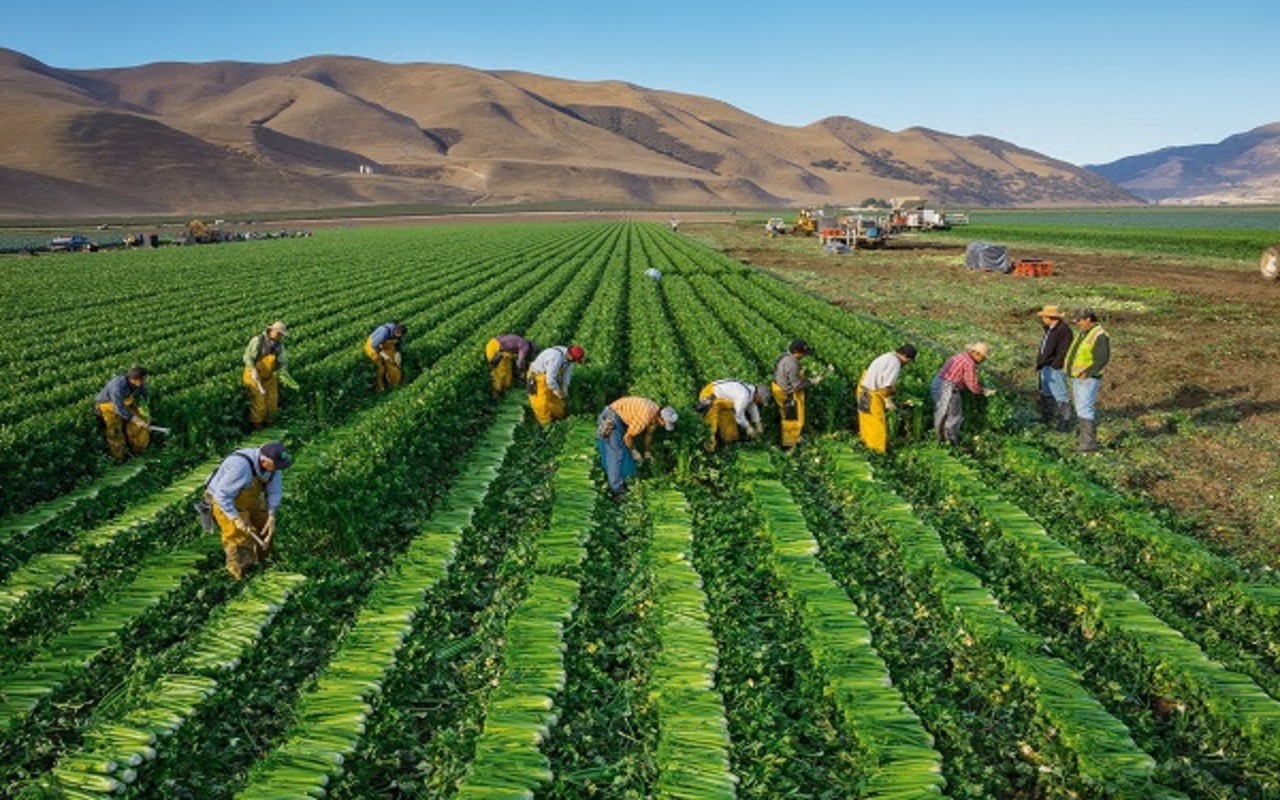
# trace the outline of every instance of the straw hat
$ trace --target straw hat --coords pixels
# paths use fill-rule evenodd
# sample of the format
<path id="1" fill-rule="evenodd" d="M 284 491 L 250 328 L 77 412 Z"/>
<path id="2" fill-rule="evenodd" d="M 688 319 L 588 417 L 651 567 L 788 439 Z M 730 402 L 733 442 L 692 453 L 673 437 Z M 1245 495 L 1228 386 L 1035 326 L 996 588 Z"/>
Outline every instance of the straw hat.
<path id="1" fill-rule="evenodd" d="M 985 342 L 977 342 L 969 345 L 965 348 L 969 352 L 978 355 L 985 359 L 989 353 L 989 345 Z"/>
<path id="2" fill-rule="evenodd" d="M 1061 309 L 1055 305 L 1045 305 L 1036 315 L 1042 318 L 1064 319 L 1064 315 Z"/>
<path id="3" fill-rule="evenodd" d="M 285 323 L 282 321 L 275 321 L 269 325 L 267 330 L 277 332 L 282 336 L 287 334 L 287 329 Z"/>

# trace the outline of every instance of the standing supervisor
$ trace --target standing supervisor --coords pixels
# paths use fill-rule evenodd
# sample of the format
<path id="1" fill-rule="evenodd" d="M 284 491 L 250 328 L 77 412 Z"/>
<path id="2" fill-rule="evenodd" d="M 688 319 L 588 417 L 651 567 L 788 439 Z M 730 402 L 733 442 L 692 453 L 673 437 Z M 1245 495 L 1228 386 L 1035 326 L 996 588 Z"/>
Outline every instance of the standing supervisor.
<path id="1" fill-rule="evenodd" d="M 1041 422 L 1047 426 L 1056 422 L 1057 430 L 1064 432 L 1070 429 L 1071 415 L 1071 405 L 1068 394 L 1064 366 L 1065 360 L 1072 341 L 1072 333 L 1069 327 L 1063 320 L 1064 315 L 1056 305 L 1046 305 L 1037 313 L 1044 328 L 1035 366 L 1038 374 Z"/>
<path id="2" fill-rule="evenodd" d="M 1109 336 L 1101 326 L 1093 309 L 1085 307 L 1074 313 L 1077 330 L 1066 357 L 1066 365 L 1078 423 L 1079 441 L 1076 450 L 1083 453 L 1095 452 L 1098 448 L 1097 438 L 1096 401 L 1101 384 L 1102 372 L 1110 360 L 1110 349 Z"/>

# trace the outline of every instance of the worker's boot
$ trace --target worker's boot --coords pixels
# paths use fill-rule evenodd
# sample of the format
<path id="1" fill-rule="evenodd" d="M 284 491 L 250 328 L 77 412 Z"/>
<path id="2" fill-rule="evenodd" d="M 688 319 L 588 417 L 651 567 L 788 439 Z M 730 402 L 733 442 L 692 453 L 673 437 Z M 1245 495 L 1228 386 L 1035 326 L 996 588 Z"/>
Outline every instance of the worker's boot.
<path id="1" fill-rule="evenodd" d="M 1058 432 L 1069 432 L 1072 419 L 1072 409 L 1070 403 L 1056 403 L 1057 419 L 1057 426 L 1056 428 Z"/>
<path id="2" fill-rule="evenodd" d="M 1048 427 L 1053 422 L 1055 413 L 1055 403 L 1053 397 L 1041 394 L 1039 397 L 1040 422 Z"/>
<path id="3" fill-rule="evenodd" d="M 1098 448 L 1096 437 L 1096 420 L 1088 420 L 1082 418 L 1078 420 L 1079 438 L 1079 443 L 1075 451 L 1082 453 L 1089 453 L 1096 452 Z"/>

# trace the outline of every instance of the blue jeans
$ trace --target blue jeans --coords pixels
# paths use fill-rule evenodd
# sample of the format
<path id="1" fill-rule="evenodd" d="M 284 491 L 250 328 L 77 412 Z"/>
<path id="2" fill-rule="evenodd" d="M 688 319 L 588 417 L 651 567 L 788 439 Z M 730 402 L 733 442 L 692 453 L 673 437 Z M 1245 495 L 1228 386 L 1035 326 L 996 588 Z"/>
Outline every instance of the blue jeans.
<path id="1" fill-rule="evenodd" d="M 1073 378 L 1070 382 L 1075 411 L 1078 418 L 1091 421 L 1095 420 L 1095 408 L 1097 396 L 1100 388 L 1100 378 Z"/>
<path id="2" fill-rule="evenodd" d="M 1039 379 L 1040 393 L 1045 396 L 1052 396 L 1056 403 L 1063 404 L 1069 402 L 1065 371 L 1051 367 L 1042 367 L 1039 372 Z"/>
<path id="3" fill-rule="evenodd" d="M 636 473 L 636 464 L 624 441 L 625 424 L 612 409 L 606 407 L 598 417 L 597 438 L 597 446 L 601 459 L 602 467 L 606 475 L 610 489 L 615 494 L 622 492 L 625 487 L 625 480 Z M 607 427 L 609 433 L 600 435 Z"/>

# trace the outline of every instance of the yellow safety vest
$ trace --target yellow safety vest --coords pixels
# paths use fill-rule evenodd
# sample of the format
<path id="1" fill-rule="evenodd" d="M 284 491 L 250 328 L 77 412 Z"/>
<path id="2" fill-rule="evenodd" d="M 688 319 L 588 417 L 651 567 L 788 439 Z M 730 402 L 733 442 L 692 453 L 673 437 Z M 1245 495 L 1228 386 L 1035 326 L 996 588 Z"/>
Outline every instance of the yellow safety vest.
<path id="1" fill-rule="evenodd" d="M 1093 350 L 1096 340 L 1105 332 L 1101 326 L 1095 324 L 1087 333 L 1075 335 L 1065 363 L 1069 377 L 1080 378 L 1093 364 Z"/>

